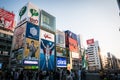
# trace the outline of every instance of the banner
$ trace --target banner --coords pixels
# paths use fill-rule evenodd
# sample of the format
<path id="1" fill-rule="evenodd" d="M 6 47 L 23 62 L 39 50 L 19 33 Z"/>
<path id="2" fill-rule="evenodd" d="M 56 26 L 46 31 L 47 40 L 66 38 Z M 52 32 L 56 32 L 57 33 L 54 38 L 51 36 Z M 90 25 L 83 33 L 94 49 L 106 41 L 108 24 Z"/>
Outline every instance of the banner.
<path id="1" fill-rule="evenodd" d="M 24 53 L 24 59 L 31 60 L 38 60 L 39 54 L 39 41 L 28 38 L 26 38 L 26 41 Z"/>
<path id="2" fill-rule="evenodd" d="M 66 58 L 62 57 L 58 57 L 56 58 L 57 66 L 58 67 L 67 67 L 67 65 Z"/>
<path id="3" fill-rule="evenodd" d="M 39 41 L 39 34 L 40 28 L 38 26 L 34 25 L 31 23 L 27 23 L 26 36 L 28 38 L 34 39 Z"/>
<path id="4" fill-rule="evenodd" d="M 43 10 L 41 10 L 41 25 L 40 26 L 45 28 L 54 32 L 56 31 L 56 21 L 55 17 L 51 15 Z"/>
<path id="5" fill-rule="evenodd" d="M 15 15 L 13 13 L 0 8 L 0 27 L 13 31 L 14 29 L 14 21 Z"/>
<path id="6" fill-rule="evenodd" d="M 30 3 L 28 3 L 20 9 L 18 19 L 18 25 L 19 25 L 25 22 L 25 21 L 29 21 L 34 24 L 37 25 L 39 25 L 39 19 L 40 13 L 39 8 L 38 8 L 34 5 L 29 2 Z"/>
<path id="7" fill-rule="evenodd" d="M 26 28 L 26 24 L 24 24 L 20 26 L 15 29 L 14 33 L 12 46 L 12 50 L 14 50 L 24 47 L 25 41 L 25 34 Z"/>
<path id="8" fill-rule="evenodd" d="M 40 52 L 40 69 L 43 70 L 55 70 L 55 57 L 54 59 L 55 55 L 55 46 L 54 42 L 49 41 L 47 40 L 41 39 L 41 43 Z"/>

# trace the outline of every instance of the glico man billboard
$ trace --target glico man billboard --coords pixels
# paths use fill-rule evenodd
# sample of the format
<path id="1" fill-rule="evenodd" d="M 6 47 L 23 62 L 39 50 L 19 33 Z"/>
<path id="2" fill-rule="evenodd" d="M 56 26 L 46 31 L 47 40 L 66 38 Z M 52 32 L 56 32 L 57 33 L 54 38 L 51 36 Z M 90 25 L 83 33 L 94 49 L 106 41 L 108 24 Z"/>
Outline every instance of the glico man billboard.
<path id="1" fill-rule="evenodd" d="M 14 29 L 14 19 L 15 15 L 11 12 L 9 12 L 5 10 L 0 8 L 0 27 L 6 29 L 13 31 Z"/>
<path id="2" fill-rule="evenodd" d="M 54 34 L 52 34 L 43 30 L 40 30 L 41 35 L 40 46 L 40 69 L 43 70 L 54 70 L 55 68 L 55 45 L 54 38 Z"/>

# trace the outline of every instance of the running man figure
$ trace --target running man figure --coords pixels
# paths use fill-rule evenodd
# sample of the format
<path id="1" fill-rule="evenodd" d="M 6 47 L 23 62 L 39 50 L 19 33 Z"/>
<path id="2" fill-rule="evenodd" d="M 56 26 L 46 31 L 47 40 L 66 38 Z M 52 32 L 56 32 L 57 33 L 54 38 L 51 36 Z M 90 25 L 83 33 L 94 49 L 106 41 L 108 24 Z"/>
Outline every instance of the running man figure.
<path id="1" fill-rule="evenodd" d="M 45 47 L 45 45 L 41 39 L 42 46 L 43 44 L 44 49 L 43 49 L 46 61 L 46 66 L 48 69 L 48 63 L 50 56 L 52 52 L 52 48 L 54 47 L 54 44 L 50 47 L 48 43 Z"/>

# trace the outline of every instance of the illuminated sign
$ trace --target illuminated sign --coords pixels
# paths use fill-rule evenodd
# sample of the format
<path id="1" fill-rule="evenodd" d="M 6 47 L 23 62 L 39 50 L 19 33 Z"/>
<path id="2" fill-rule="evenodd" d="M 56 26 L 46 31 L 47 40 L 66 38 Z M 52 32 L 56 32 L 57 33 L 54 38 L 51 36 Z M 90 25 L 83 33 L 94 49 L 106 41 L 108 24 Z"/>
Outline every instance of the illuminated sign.
<path id="1" fill-rule="evenodd" d="M 66 62 L 66 58 L 62 57 L 57 57 L 57 67 L 66 67 L 67 66 Z"/>
<path id="2" fill-rule="evenodd" d="M 24 60 L 24 64 L 38 64 L 38 61 L 36 61 Z"/>

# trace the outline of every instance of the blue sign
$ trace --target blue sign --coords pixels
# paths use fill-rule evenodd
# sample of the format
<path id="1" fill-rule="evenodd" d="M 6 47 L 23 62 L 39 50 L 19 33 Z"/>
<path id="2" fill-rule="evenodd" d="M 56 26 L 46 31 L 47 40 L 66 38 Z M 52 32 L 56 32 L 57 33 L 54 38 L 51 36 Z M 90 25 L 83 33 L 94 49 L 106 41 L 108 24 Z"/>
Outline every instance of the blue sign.
<path id="1" fill-rule="evenodd" d="M 62 57 L 57 57 L 56 63 L 57 61 L 57 67 L 66 67 L 67 63 L 66 62 L 66 58 Z"/>
<path id="2" fill-rule="evenodd" d="M 49 70 L 49 71 L 53 70 L 51 71 L 55 70 L 55 62 L 54 58 L 55 54 L 55 49 L 54 45 L 55 47 L 54 42 L 49 41 L 47 40 L 41 39 L 40 52 L 40 69 L 44 71 L 45 70 Z"/>
<path id="3" fill-rule="evenodd" d="M 26 36 L 27 37 L 32 39 L 39 40 L 39 34 L 40 28 L 37 26 L 31 23 L 27 23 Z"/>

